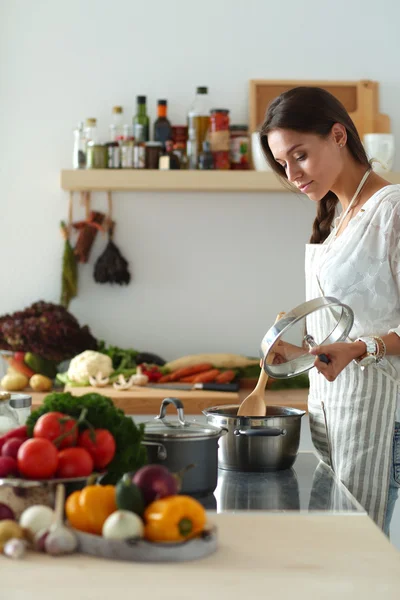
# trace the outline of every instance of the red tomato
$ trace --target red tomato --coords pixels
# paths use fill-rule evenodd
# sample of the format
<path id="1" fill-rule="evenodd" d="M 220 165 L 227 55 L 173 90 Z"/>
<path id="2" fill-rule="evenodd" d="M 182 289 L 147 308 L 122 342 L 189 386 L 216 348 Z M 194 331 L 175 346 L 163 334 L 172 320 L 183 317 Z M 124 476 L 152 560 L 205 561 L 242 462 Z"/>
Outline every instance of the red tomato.
<path id="1" fill-rule="evenodd" d="M 38 438 L 26 440 L 19 448 L 17 456 L 18 468 L 21 474 L 27 477 L 37 479 L 47 479 L 52 477 L 56 473 L 58 462 L 58 452 L 56 447 L 49 440 Z"/>
<path id="2" fill-rule="evenodd" d="M 105 429 L 95 429 L 93 433 L 92 431 L 88 429 L 81 433 L 78 439 L 78 446 L 85 448 L 89 452 L 93 459 L 95 468 L 98 469 L 104 469 L 111 461 L 115 454 L 116 448 L 115 439 L 109 431 Z"/>
<path id="3" fill-rule="evenodd" d="M 60 451 L 58 455 L 58 460 L 57 477 L 64 478 L 82 477 L 90 475 L 93 471 L 93 460 L 88 451 L 83 448 L 67 448 L 67 449 Z"/>
<path id="4" fill-rule="evenodd" d="M 57 447 L 61 449 L 76 445 L 78 434 L 78 427 L 75 428 L 76 420 L 59 412 L 50 412 L 41 416 L 37 421 L 34 427 L 33 434 L 33 438 L 43 438 L 53 442 L 60 436 L 65 433 L 71 431 L 71 435 L 68 435 L 57 444 Z"/>

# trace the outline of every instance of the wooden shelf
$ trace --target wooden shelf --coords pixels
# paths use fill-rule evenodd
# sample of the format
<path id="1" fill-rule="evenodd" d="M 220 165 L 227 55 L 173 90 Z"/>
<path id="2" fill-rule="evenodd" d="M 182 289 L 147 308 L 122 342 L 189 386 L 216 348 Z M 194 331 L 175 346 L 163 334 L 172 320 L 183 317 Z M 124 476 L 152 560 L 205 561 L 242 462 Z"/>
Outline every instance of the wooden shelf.
<path id="1" fill-rule="evenodd" d="M 61 186 L 64 190 L 75 191 L 133 191 L 190 192 L 288 192 L 273 172 L 244 171 L 186 171 L 130 170 L 92 169 L 94 170 L 62 170 L 61 175 Z M 392 183 L 400 183 L 400 173 L 391 172 L 383 176 Z"/>
<path id="2" fill-rule="evenodd" d="M 178 191 L 197 192 L 244 192 L 285 191 L 275 174 L 271 172 L 243 171 L 188 171 L 128 170 L 94 169 L 92 170 L 62 170 L 61 175 L 61 187 L 66 190 L 75 191 L 151 191 L 174 192 Z"/>

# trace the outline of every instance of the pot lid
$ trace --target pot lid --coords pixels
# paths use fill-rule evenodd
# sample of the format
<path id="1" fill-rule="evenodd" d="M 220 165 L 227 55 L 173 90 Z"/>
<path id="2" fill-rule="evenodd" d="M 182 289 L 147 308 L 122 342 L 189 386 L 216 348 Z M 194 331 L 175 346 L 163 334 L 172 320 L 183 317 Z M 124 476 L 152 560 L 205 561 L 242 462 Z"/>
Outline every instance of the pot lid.
<path id="1" fill-rule="evenodd" d="M 333 297 L 320 297 L 301 304 L 287 313 L 268 330 L 261 343 L 260 355 L 263 360 L 264 371 L 270 376 L 279 379 L 294 377 L 310 370 L 313 366 L 315 359 L 314 355 L 309 354 L 309 350 L 312 346 L 335 343 L 346 339 L 353 325 L 354 315 L 351 308 Z"/>
<path id="2" fill-rule="evenodd" d="M 196 439 L 216 437 L 221 435 L 222 429 L 209 424 L 205 424 L 194 421 L 186 421 L 184 415 L 183 404 L 178 398 L 165 398 L 162 402 L 159 415 L 152 420 L 145 423 L 145 439 L 153 439 L 157 438 L 182 440 L 185 439 Z M 169 404 L 173 404 L 177 410 L 177 419 L 166 419 L 166 409 Z"/>

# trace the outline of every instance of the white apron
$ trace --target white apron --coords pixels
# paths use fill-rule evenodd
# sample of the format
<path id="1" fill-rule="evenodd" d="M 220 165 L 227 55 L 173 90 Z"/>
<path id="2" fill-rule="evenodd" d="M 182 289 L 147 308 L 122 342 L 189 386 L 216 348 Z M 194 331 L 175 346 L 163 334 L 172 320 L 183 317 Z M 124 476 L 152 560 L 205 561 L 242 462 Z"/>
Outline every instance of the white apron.
<path id="1" fill-rule="evenodd" d="M 310 370 L 310 388 L 308 402 L 312 440 L 321 459 L 330 466 L 338 477 L 380 528 L 383 528 L 388 493 L 390 472 L 392 461 L 391 451 L 393 438 L 398 384 L 395 378 L 397 370 L 386 360 L 387 364 L 384 370 L 373 365 L 362 370 L 353 361 L 342 371 L 334 382 L 329 382 L 314 368 Z M 307 244 L 306 249 L 306 290 L 307 300 L 322 296 L 323 292 L 320 287 L 318 275 L 325 249 L 323 244 Z M 307 332 L 313 335 L 317 344 L 321 344 L 332 330 L 333 316 L 327 311 L 318 311 L 307 318 Z"/>

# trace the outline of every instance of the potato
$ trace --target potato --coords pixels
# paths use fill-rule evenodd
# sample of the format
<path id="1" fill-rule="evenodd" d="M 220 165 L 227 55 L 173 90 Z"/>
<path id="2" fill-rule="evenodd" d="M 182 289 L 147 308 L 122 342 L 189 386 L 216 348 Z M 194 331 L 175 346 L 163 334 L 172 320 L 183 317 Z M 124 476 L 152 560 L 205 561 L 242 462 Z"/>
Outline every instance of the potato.
<path id="1" fill-rule="evenodd" d="M 29 382 L 27 377 L 21 373 L 13 373 L 11 374 L 6 374 L 1 380 L 0 385 L 4 390 L 9 391 L 20 391 L 27 387 Z"/>
<path id="2" fill-rule="evenodd" d="M 52 380 L 44 375 L 39 374 L 35 374 L 29 379 L 29 384 L 34 391 L 39 392 L 44 392 L 52 390 Z"/>

